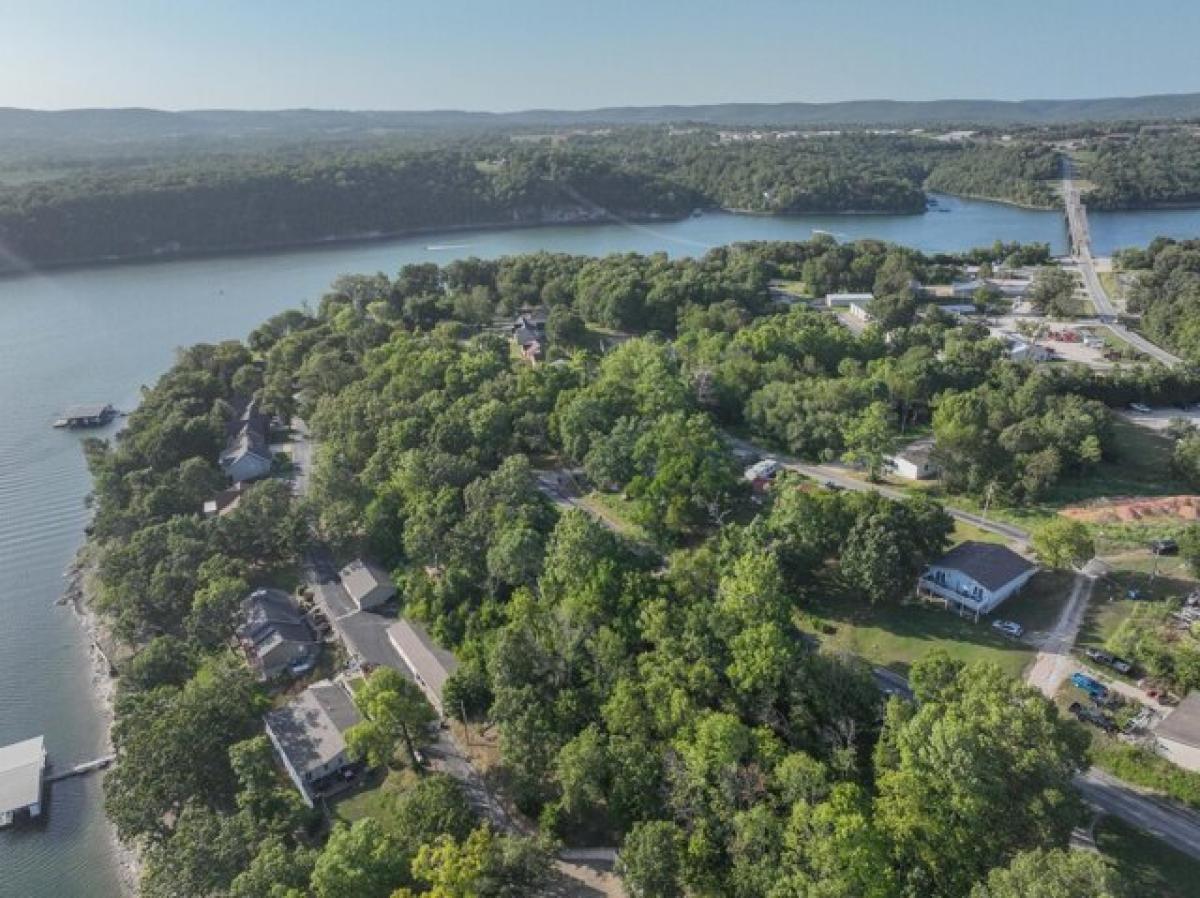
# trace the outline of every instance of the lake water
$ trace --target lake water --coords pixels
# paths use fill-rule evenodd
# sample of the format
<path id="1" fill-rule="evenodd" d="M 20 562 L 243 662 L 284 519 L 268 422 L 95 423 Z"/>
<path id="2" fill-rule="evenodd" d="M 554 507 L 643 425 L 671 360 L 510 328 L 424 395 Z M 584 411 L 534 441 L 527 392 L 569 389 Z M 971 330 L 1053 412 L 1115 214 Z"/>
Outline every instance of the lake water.
<path id="1" fill-rule="evenodd" d="M 547 250 L 586 254 L 632 251 L 695 255 L 712 246 L 747 240 L 803 240 L 822 230 L 844 240 L 872 236 L 927 250 L 958 250 L 1002 240 L 1045 241 L 1057 252 L 1065 251 L 1066 237 L 1062 215 L 942 197 L 936 211 L 914 216 L 810 216 L 785 219 L 714 214 L 665 224 L 556 227 L 510 231 L 470 232 L 267 254 L 71 271 L 0 280 L 0 607 L 0 745 L 45 733 L 52 762 L 64 765 L 96 755 L 103 741 L 103 722 L 91 691 L 86 639 L 72 611 L 54 603 L 63 590 L 62 574 L 81 542 L 89 482 L 79 447 L 80 435 L 49 428 L 57 413 L 70 404 L 105 400 L 127 409 L 170 363 L 176 346 L 243 336 L 267 316 L 317 298 L 339 272 L 394 272 L 405 263 Z M 119 893 L 98 778 L 94 776 L 54 785 L 44 826 L 0 832 L 0 895 L 4 898 L 105 898 Z M 1097 255 L 1157 236 L 1200 236 L 1200 211 L 1094 215 L 1091 221 Z"/>

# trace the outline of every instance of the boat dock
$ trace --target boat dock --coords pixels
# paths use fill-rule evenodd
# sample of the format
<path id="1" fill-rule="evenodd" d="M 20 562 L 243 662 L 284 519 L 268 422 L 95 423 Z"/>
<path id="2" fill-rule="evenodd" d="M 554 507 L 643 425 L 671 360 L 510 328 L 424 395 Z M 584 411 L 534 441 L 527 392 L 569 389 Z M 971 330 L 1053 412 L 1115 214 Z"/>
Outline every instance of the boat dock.
<path id="1" fill-rule="evenodd" d="M 106 425 L 118 416 L 118 411 L 110 404 L 97 403 L 73 406 L 67 409 L 60 418 L 53 423 L 55 428 L 76 428 L 99 427 Z"/>
<path id="2" fill-rule="evenodd" d="M 39 736 L 12 745 L 0 746 L 0 828 L 12 824 L 18 814 L 27 814 L 31 819 L 41 816 L 46 755 L 43 737 Z"/>
<path id="3" fill-rule="evenodd" d="M 109 754 L 75 765 L 70 768 L 46 777 L 44 781 L 48 784 L 106 769 L 115 761 L 115 754 Z"/>

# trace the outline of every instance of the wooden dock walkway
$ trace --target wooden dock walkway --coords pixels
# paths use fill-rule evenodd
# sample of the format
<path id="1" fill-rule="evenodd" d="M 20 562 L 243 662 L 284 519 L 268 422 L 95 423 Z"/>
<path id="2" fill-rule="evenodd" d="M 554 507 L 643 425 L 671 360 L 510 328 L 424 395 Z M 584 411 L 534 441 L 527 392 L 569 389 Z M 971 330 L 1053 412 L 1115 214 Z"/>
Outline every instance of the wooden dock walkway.
<path id="1" fill-rule="evenodd" d="M 44 781 L 48 784 L 61 781 L 70 778 L 87 774 L 105 769 L 115 761 L 115 754 L 108 754 L 76 765 L 66 770 L 47 776 Z"/>

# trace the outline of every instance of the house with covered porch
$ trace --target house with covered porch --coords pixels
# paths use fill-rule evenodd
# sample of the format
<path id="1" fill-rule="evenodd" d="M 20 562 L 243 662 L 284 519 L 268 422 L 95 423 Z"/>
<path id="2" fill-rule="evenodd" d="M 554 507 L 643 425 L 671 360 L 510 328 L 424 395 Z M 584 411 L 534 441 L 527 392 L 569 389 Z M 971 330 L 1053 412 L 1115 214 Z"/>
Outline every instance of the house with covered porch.
<path id="1" fill-rule="evenodd" d="M 965 541 L 952 548 L 945 556 L 928 566 L 918 581 L 918 593 L 942 599 L 946 604 L 975 617 L 989 613 L 1022 588 L 1038 570 L 1038 565 L 1002 545 L 972 541 Z"/>

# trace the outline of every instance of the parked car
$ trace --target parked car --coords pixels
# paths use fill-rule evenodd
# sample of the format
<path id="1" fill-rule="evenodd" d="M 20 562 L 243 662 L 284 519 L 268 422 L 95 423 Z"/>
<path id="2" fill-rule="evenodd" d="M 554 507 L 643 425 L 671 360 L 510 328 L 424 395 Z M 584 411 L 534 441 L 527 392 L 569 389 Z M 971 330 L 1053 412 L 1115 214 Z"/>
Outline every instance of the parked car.
<path id="1" fill-rule="evenodd" d="M 844 489 L 843 487 L 831 480 L 826 480 L 823 485 L 823 487 L 831 491 L 840 491 Z"/>
<path id="2" fill-rule="evenodd" d="M 1071 682 L 1078 688 L 1082 690 L 1095 700 L 1101 701 L 1107 697 L 1108 689 L 1103 684 L 1091 677 L 1081 672 L 1077 672 L 1071 675 Z"/>
<path id="3" fill-rule="evenodd" d="M 1175 555 L 1179 552 L 1179 547 L 1176 540 L 1168 538 L 1153 540 L 1150 544 L 1150 549 L 1153 554 L 1158 555 Z"/>
<path id="4" fill-rule="evenodd" d="M 1093 648 L 1087 648 L 1084 653 L 1088 658 L 1101 664 L 1109 665 L 1113 659 L 1112 655 L 1104 650 Z"/>
<path id="5" fill-rule="evenodd" d="M 1100 664 L 1110 667 L 1118 672 L 1122 674 L 1128 674 L 1132 669 L 1132 663 L 1101 649 L 1093 648 L 1087 648 L 1084 653 L 1088 658 Z"/>
<path id="6" fill-rule="evenodd" d="M 1143 414 L 1148 414 L 1152 412 L 1152 409 L 1148 406 L 1142 403 L 1131 403 L 1129 407 L 1131 410 Z"/>
<path id="7" fill-rule="evenodd" d="M 1018 638 L 1022 636 L 1024 631 L 1021 625 L 1013 621 L 997 619 L 992 624 L 993 628 L 1013 638 Z"/>
<path id="8" fill-rule="evenodd" d="M 1099 710 L 1087 707 L 1078 702 L 1072 702 L 1068 709 L 1080 722 L 1090 723 L 1102 729 L 1107 733 L 1112 734 L 1116 732 L 1117 728 L 1114 722 Z"/>

